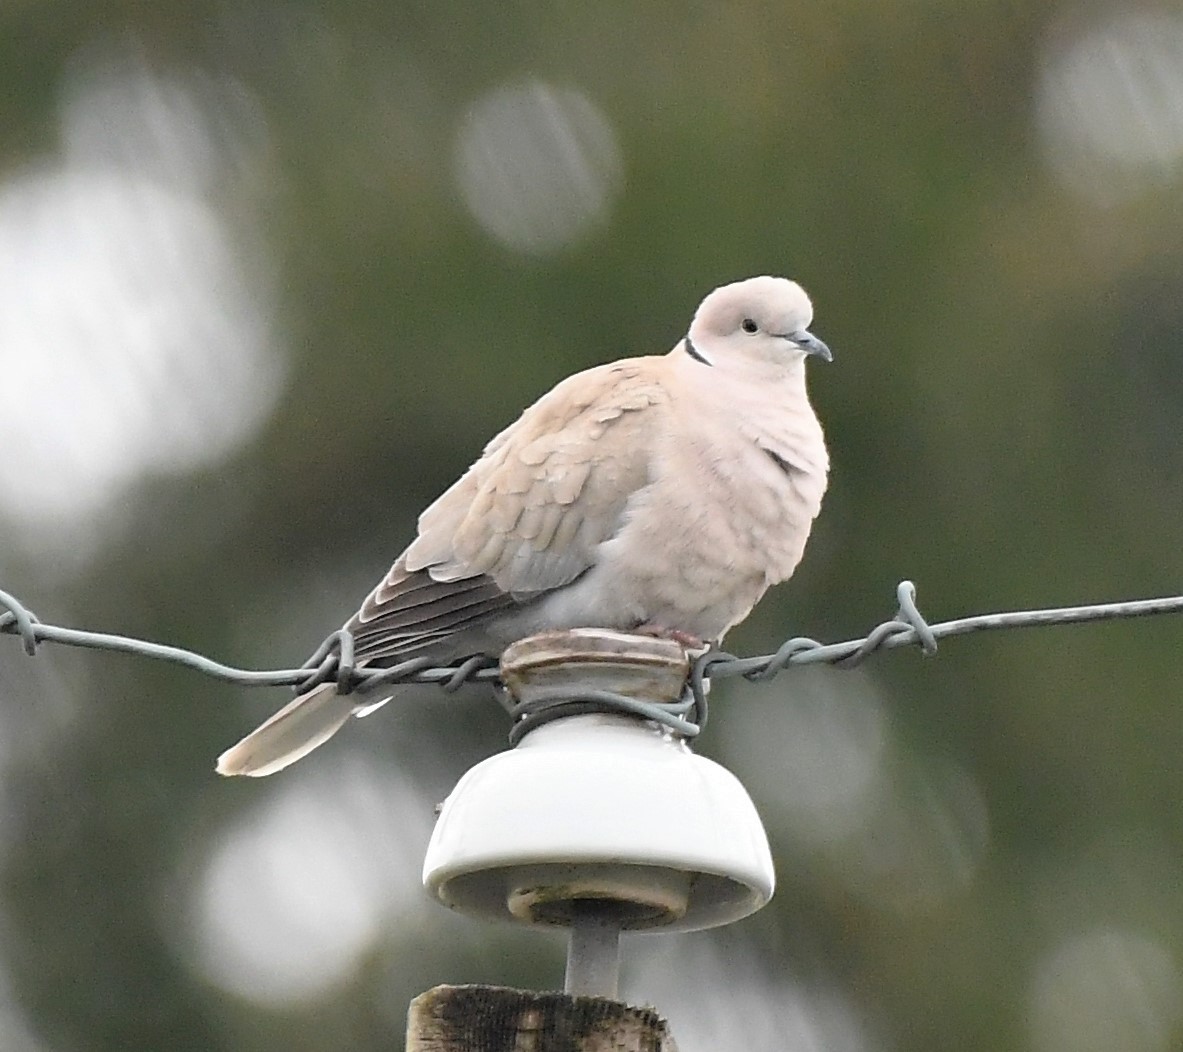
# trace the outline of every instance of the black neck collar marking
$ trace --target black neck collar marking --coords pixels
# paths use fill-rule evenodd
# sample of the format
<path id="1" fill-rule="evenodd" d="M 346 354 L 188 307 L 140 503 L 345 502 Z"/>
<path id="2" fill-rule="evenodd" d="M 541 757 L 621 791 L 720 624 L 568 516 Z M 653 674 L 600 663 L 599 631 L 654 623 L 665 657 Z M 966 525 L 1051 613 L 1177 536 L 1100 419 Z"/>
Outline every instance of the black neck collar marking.
<path id="1" fill-rule="evenodd" d="M 684 339 L 684 345 L 687 354 L 700 363 L 709 366 L 713 364 L 696 349 L 691 340 L 688 334 Z"/>

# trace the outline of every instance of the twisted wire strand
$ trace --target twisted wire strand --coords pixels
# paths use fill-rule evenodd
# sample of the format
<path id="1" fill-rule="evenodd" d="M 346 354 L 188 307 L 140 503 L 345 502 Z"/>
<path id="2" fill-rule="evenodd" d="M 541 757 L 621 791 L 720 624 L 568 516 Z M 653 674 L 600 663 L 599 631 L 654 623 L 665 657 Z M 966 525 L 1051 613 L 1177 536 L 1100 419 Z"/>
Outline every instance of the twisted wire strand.
<path id="1" fill-rule="evenodd" d="M 705 693 L 700 699 L 687 689 L 678 701 L 666 703 L 643 701 L 605 690 L 593 689 L 574 691 L 564 688 L 533 691 L 529 701 L 502 700 L 513 721 L 509 736 L 510 745 L 515 745 L 529 732 L 544 724 L 567 716 L 606 712 L 623 714 L 653 721 L 686 738 L 695 738 L 706 723 L 706 706 Z"/>
<path id="2" fill-rule="evenodd" d="M 612 692 L 593 690 L 552 696 L 541 694 L 528 705 L 501 700 L 514 721 L 511 739 L 514 743 L 539 724 L 576 712 L 615 711 L 654 720 L 686 738 L 696 736 L 706 723 L 709 680 L 741 676 L 750 681 L 769 680 L 792 665 L 825 663 L 849 669 L 882 651 L 916 644 L 928 656 L 937 652 L 938 640 L 982 631 L 1070 624 L 1183 613 L 1183 595 L 1098 604 L 979 614 L 929 625 L 917 607 L 915 584 L 905 579 L 896 588 L 898 612 L 861 638 L 826 644 L 807 637 L 790 637 L 772 654 L 744 658 L 719 650 L 708 650 L 694 660 L 686 688 L 680 700 L 666 704 L 642 702 Z M 430 658 L 414 658 L 386 668 L 356 668 L 352 634 L 342 629 L 330 634 L 303 666 L 293 669 L 255 670 L 232 667 L 186 649 L 126 636 L 67 628 L 44 623 L 13 596 L 0 589 L 0 633 L 20 637 L 26 654 L 34 656 L 43 642 L 126 653 L 181 665 L 214 678 L 243 686 L 291 686 L 302 692 L 325 682 L 335 682 L 340 693 L 362 693 L 400 683 L 433 683 L 450 692 L 469 682 L 500 683 L 496 659 L 479 655 L 449 666 L 433 666 Z"/>

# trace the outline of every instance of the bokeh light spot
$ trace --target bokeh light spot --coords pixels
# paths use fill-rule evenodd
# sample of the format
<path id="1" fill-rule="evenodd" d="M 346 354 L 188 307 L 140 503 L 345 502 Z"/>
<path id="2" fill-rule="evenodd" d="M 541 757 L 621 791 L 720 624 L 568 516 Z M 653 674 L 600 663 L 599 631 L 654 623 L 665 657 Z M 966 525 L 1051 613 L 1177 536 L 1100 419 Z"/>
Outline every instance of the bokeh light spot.
<path id="1" fill-rule="evenodd" d="M 1030 994 L 1030 1027 L 1035 1052 L 1159 1052 L 1173 1047 L 1183 1015 L 1183 978 L 1166 948 L 1150 938 L 1116 927 L 1103 927 L 1075 936 L 1058 945 L 1038 962 Z"/>
<path id="2" fill-rule="evenodd" d="M 1048 50 L 1037 90 L 1037 119 L 1049 160 L 1060 179 L 1074 191 L 1098 203 L 1108 203 L 1153 186 L 1171 182 L 1183 172 L 1183 18 L 1175 13 L 1126 13 Z"/>
<path id="3" fill-rule="evenodd" d="M 480 97 L 462 119 L 457 137 L 455 155 L 456 180 L 469 210 L 484 230 L 509 249 L 540 255 L 552 253 L 572 244 L 605 219 L 622 183 L 623 165 L 613 128 L 601 111 L 581 92 L 532 80 L 498 88 Z"/>
<path id="4" fill-rule="evenodd" d="M 179 79 L 156 85 L 134 64 L 122 80 L 106 58 L 101 76 L 91 76 L 82 60 L 62 91 L 63 158 L 34 164 L 0 184 L 0 427 L 0 512 L 44 549 L 52 550 L 55 529 L 72 552 L 99 527 L 102 514 L 117 508 L 131 486 L 146 476 L 186 471 L 216 463 L 251 437 L 271 412 L 282 386 L 284 363 L 271 341 L 272 296 L 246 259 L 259 250 L 240 224 L 235 231 L 205 194 L 229 138 L 208 98 L 189 97 Z"/>
<path id="5" fill-rule="evenodd" d="M 337 763 L 330 775 L 304 776 L 284 787 L 217 842 L 190 894 L 191 935 L 181 948 L 196 969 L 217 986 L 262 1003 L 282 1005 L 318 996 L 347 979 L 362 955 L 378 941 L 386 925 L 430 906 L 420 887 L 419 868 L 430 831 L 432 805 L 397 774 L 357 762 Z"/>

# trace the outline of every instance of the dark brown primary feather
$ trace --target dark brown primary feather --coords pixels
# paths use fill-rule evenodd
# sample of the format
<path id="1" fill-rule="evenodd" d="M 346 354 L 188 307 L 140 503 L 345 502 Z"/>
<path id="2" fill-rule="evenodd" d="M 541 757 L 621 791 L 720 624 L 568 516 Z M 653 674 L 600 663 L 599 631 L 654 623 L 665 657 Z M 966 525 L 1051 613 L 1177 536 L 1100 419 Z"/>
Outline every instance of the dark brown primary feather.
<path id="1" fill-rule="evenodd" d="M 436 581 L 425 571 L 408 572 L 400 560 L 346 626 L 354 634 L 356 659 L 361 662 L 388 664 L 412 656 L 426 648 L 469 630 L 478 629 L 490 616 L 519 604 L 485 575 L 450 581 Z"/>

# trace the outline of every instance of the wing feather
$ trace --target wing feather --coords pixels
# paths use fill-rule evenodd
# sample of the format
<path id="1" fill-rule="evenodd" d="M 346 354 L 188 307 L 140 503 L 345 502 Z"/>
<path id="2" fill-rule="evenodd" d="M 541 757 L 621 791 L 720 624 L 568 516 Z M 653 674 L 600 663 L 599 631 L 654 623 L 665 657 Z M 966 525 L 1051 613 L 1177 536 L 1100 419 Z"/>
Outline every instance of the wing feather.
<path id="1" fill-rule="evenodd" d="M 420 516 L 418 535 L 348 625 L 355 635 L 359 660 L 400 659 L 481 627 L 493 618 L 577 579 L 594 563 L 597 547 L 616 533 L 632 496 L 647 484 L 654 431 L 667 402 L 658 359 L 635 359 L 593 369 L 564 380 L 487 445 L 480 459 Z"/>

